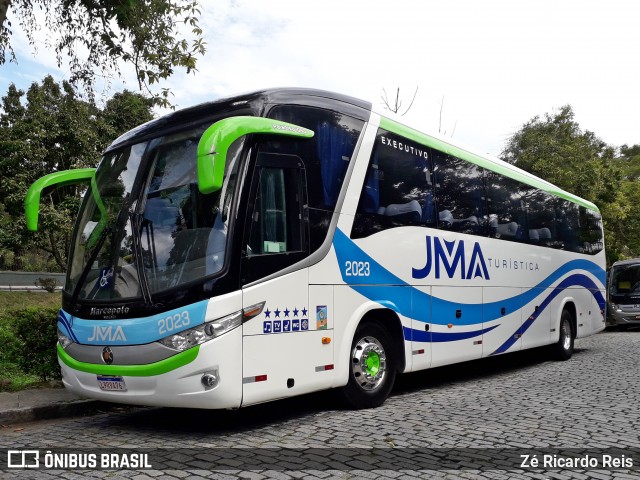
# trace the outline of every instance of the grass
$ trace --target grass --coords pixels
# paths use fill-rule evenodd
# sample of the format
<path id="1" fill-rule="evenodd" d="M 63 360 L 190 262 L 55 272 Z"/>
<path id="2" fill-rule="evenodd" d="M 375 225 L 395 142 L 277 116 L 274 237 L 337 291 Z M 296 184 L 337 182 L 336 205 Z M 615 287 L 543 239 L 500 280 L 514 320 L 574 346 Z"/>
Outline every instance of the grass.
<path id="1" fill-rule="evenodd" d="M 51 293 L 40 291 L 28 291 L 26 292 L 0 292 L 0 338 L 3 344 L 0 348 L 7 349 L 15 337 L 11 311 L 32 307 L 61 308 L 61 292 Z M 39 376 L 24 372 L 17 364 L 5 355 L 0 355 L 0 391 L 14 391 L 42 386 L 43 382 Z"/>
<path id="2" fill-rule="evenodd" d="M 33 388 L 42 385 L 43 383 L 39 376 L 23 372 L 18 366 L 12 363 L 0 363 L 0 391 L 17 391 L 29 388 Z"/>
<path id="3" fill-rule="evenodd" d="M 50 293 L 43 291 L 27 291 L 25 292 L 0 292 L 0 316 L 8 311 L 28 307 L 50 307 L 59 308 L 61 305 L 61 292 Z"/>

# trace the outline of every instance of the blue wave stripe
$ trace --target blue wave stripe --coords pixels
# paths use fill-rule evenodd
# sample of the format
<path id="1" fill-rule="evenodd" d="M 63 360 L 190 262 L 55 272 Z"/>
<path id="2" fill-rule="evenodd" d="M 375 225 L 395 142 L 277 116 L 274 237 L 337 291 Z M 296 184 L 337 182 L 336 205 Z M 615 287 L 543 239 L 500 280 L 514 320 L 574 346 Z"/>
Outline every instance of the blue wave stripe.
<path id="1" fill-rule="evenodd" d="M 496 325 L 488 328 L 474 331 L 449 333 L 445 332 L 427 332 L 422 330 L 412 329 L 407 327 L 403 327 L 405 340 L 411 341 L 435 343 L 436 342 L 448 342 L 472 338 L 480 336 L 498 327 L 500 325 Z"/>
<path id="2" fill-rule="evenodd" d="M 78 343 L 78 339 L 74 333 L 70 323 L 65 314 L 63 310 L 61 309 L 58 314 L 58 328 L 64 332 L 66 332 L 66 335 L 71 338 L 74 342 Z"/>
<path id="3" fill-rule="evenodd" d="M 484 304 L 465 304 L 450 301 L 429 295 L 410 285 L 384 268 L 350 239 L 338 228 L 334 237 L 334 245 L 343 281 L 356 291 L 372 301 L 380 302 L 386 299 L 393 310 L 402 315 L 420 321 L 443 325 L 450 323 L 448 319 L 455 318 L 455 311 L 462 307 L 465 311 L 464 319 L 457 319 L 457 325 L 477 325 L 487 321 L 502 318 L 501 308 L 505 307 L 509 312 L 519 310 L 532 301 L 542 292 L 538 290 L 549 288 L 562 277 L 573 270 L 581 270 L 589 272 L 601 282 L 604 288 L 606 273 L 601 267 L 589 260 L 579 259 L 570 261 L 560 267 L 534 287 L 513 297 L 498 301 Z M 368 262 L 370 266 L 370 275 L 366 277 L 350 276 L 346 275 L 346 264 L 348 262 Z M 364 279 L 370 285 L 361 285 Z M 433 314 L 429 318 L 429 311 Z M 398 288 L 394 286 L 408 287 Z"/>
<path id="4" fill-rule="evenodd" d="M 518 334 L 521 336 L 530 328 L 540 315 L 551 302 L 555 298 L 568 287 L 579 285 L 589 289 L 593 294 L 601 309 L 605 309 L 605 300 L 601 292 L 597 290 L 595 283 L 587 276 L 580 274 L 574 274 L 563 280 L 544 300 L 539 306 L 539 310 L 531 314 L 521 325 L 511 337 L 490 355 L 494 355 L 502 353 L 509 349 L 516 341 L 515 335 Z"/>

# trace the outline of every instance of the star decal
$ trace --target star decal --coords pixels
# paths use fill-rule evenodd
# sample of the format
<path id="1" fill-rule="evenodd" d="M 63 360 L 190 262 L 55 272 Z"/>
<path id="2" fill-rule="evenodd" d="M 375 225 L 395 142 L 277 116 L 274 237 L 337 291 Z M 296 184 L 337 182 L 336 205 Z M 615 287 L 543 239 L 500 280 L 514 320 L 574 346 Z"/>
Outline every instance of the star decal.
<path id="1" fill-rule="evenodd" d="M 284 316 L 287 317 L 289 316 L 290 310 L 289 312 L 288 308 L 285 308 L 284 312 Z"/>
<path id="2" fill-rule="evenodd" d="M 302 310 L 302 316 L 307 316 L 307 310 L 308 309 L 304 308 Z"/>
<path id="3" fill-rule="evenodd" d="M 265 315 L 265 318 L 270 318 L 271 311 L 268 309 L 264 311 Z"/>
<path id="4" fill-rule="evenodd" d="M 293 316 L 296 317 L 298 316 L 299 311 L 298 309 L 294 307 L 293 312 Z"/>
<path id="5" fill-rule="evenodd" d="M 280 316 L 281 311 L 277 308 L 276 308 L 275 312 L 274 310 L 275 316 L 277 318 L 281 317 Z"/>

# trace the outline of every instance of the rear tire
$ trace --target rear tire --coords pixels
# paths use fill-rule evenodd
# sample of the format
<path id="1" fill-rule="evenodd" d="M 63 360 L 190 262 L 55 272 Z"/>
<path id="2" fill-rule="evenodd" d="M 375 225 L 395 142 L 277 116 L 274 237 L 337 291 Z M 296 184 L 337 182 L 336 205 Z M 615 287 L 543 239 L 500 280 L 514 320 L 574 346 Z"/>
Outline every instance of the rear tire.
<path id="1" fill-rule="evenodd" d="M 560 321 L 560 334 L 558 342 L 553 347 L 553 354 L 556 359 L 562 361 L 568 360 L 572 356 L 574 348 L 573 317 L 569 310 L 565 309 L 562 313 Z"/>
<path id="2" fill-rule="evenodd" d="M 389 395 L 393 387 L 396 374 L 396 359 L 391 339 L 387 330 L 375 323 L 368 323 L 359 326 L 355 333 L 350 352 L 349 363 L 349 379 L 347 384 L 341 391 L 343 399 L 351 407 L 357 409 L 373 408 L 381 405 Z"/>

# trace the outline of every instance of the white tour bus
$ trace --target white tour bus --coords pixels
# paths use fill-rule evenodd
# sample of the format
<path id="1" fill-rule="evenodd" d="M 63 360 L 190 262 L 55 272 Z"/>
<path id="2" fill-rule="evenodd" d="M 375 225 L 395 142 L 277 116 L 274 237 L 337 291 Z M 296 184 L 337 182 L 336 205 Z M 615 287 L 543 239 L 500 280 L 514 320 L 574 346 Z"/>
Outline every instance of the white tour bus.
<path id="1" fill-rule="evenodd" d="M 442 139 L 418 132 L 372 111 L 371 103 L 327 92 L 303 89 L 272 89 L 195 106 L 149 122 L 114 140 L 97 168 L 50 173 L 33 184 L 25 200 L 28 228 L 37 229 L 40 194 L 46 187 L 88 182 L 74 232 L 59 322 L 58 356 L 65 386 L 78 394 L 106 401 L 150 405 L 203 408 L 234 408 L 338 386 L 351 406 L 365 408 L 380 405 L 390 393 L 396 374 L 548 345 L 560 360 L 571 357 L 575 338 L 591 335 L 605 328 L 605 257 L 601 219 L 597 206 L 500 160 L 482 157 Z"/>

